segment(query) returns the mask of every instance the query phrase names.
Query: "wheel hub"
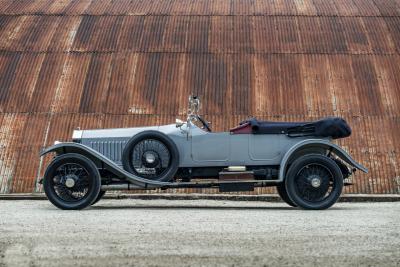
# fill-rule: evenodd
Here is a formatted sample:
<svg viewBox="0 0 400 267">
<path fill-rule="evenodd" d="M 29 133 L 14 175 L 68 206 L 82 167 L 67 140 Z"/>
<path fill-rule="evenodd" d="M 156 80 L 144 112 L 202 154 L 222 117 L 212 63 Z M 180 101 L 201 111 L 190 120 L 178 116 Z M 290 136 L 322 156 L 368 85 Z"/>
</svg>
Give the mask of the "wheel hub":
<svg viewBox="0 0 400 267">
<path fill-rule="evenodd" d="M 155 162 L 156 158 L 154 154 L 150 152 L 146 152 L 144 156 L 147 163 L 151 164 Z"/>
<path fill-rule="evenodd" d="M 312 176 L 310 180 L 310 182 L 312 186 L 313 187 L 315 188 L 319 188 L 321 185 L 321 178 L 317 176 Z"/>
<path fill-rule="evenodd" d="M 159 157 L 157 153 L 153 151 L 146 151 L 142 156 L 142 162 L 145 168 L 155 168 L 159 163 Z"/>
<path fill-rule="evenodd" d="M 75 186 L 76 182 L 76 180 L 79 178 L 75 175 L 67 175 L 67 176 L 64 183 L 66 187 L 71 188 Z"/>
<path fill-rule="evenodd" d="M 137 143 L 132 149 L 131 155 L 132 167 L 132 171 L 139 176 L 152 179 L 156 179 L 164 173 L 168 168 L 170 166 L 171 156 L 167 147 L 164 143 L 158 140 L 152 139 L 146 139 Z"/>
</svg>

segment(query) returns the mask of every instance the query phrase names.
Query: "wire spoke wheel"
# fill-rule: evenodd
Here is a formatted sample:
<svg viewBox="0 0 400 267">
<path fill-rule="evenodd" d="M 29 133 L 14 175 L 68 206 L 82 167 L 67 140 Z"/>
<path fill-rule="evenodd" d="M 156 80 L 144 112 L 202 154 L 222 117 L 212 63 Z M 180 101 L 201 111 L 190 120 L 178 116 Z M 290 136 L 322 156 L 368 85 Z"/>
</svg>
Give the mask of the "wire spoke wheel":
<svg viewBox="0 0 400 267">
<path fill-rule="evenodd" d="M 162 142 L 158 140 L 154 139 L 144 139 L 135 145 L 132 150 L 131 158 L 133 169 L 136 174 L 146 178 L 153 179 L 157 179 L 161 176 L 167 171 L 171 164 L 171 156 L 169 151 L 166 145 Z"/>
<path fill-rule="evenodd" d="M 285 186 L 288 196 L 298 207 L 305 209 L 325 209 L 331 207 L 339 198 L 343 188 L 343 175 L 339 167 L 334 160 L 324 155 L 314 154 L 310 154 L 297 158 L 291 165 L 286 175 Z"/>
<path fill-rule="evenodd" d="M 332 174 L 328 168 L 320 164 L 313 163 L 305 166 L 298 172 L 295 180 L 296 184 L 296 190 L 303 200 L 314 203 L 322 201 L 329 196 L 333 189 L 334 184 L 332 182 L 333 178 Z"/>
<path fill-rule="evenodd" d="M 58 167 L 55 172 L 55 175 L 52 180 L 52 186 L 57 196 L 61 199 L 67 202 L 73 202 L 82 200 L 87 194 L 89 192 L 90 186 L 89 172 L 85 168 L 79 164 L 75 163 L 67 163 Z"/>
<path fill-rule="evenodd" d="M 101 187 L 101 178 L 97 166 L 88 158 L 82 155 L 74 153 L 67 153 L 55 157 L 46 170 L 43 181 L 43 185 L 45 193 L 50 202 L 59 208 L 73 210 L 82 209 L 92 204 L 99 195 Z"/>
<path fill-rule="evenodd" d="M 168 182 L 172 181 L 179 167 L 179 152 L 175 143 L 169 136 L 161 132 L 153 130 L 146 130 L 148 131 L 143 131 L 135 135 L 129 140 L 124 148 L 122 155 L 122 164 L 124 169 L 140 178 L 155 181 Z"/>
</svg>

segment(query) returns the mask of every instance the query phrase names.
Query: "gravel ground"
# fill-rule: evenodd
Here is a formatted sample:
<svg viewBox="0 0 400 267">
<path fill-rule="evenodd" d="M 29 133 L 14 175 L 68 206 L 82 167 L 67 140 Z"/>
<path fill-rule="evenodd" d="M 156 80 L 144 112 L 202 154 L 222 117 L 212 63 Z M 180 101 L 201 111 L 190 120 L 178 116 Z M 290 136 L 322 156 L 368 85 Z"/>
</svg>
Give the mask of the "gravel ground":
<svg viewBox="0 0 400 267">
<path fill-rule="evenodd" d="M 200 200 L 146 200 L 125 199 L 121 200 L 103 200 L 91 208 L 80 211 L 64 211 L 56 209 L 47 201 L 0 201 L 0 266 L 121 266 L 129 264 L 135 266 L 282 266 L 286 265 L 305 266 L 315 265 L 334 266 L 400 266 L 400 202 L 386 203 L 339 203 L 329 210 L 321 211 L 307 211 L 291 208 L 282 203 Z"/>
</svg>

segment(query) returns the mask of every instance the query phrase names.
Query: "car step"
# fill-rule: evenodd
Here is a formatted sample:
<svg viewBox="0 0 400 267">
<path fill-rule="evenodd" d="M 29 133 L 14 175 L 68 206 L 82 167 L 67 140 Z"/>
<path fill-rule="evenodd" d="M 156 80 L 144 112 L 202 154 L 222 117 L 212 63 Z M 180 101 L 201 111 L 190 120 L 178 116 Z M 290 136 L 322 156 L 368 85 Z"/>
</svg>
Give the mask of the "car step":
<svg viewBox="0 0 400 267">
<path fill-rule="evenodd" d="M 254 172 L 252 171 L 221 171 L 223 172 L 219 172 L 219 180 L 224 181 L 234 181 L 249 180 L 253 180 L 254 178 Z"/>
<path fill-rule="evenodd" d="M 219 180 L 222 182 L 233 182 L 231 183 L 221 183 L 219 186 L 219 192 L 228 192 L 249 191 L 254 191 L 254 183 L 243 182 L 245 181 L 254 180 L 255 176 L 253 171 L 246 171 L 246 166 L 230 166 L 223 171 L 219 172 Z"/>
</svg>

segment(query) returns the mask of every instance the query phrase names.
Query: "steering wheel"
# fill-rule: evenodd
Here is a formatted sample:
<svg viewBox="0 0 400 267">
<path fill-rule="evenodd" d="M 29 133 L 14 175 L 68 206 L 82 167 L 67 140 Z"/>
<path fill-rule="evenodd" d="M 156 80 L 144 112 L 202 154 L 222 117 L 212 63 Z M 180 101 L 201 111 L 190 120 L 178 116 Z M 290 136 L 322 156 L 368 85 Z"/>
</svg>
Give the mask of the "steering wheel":
<svg viewBox="0 0 400 267">
<path fill-rule="evenodd" d="M 211 129 L 208 122 L 207 122 L 199 115 L 197 115 L 197 117 L 201 123 L 202 123 L 204 128 L 209 132 L 211 132 Z"/>
</svg>

